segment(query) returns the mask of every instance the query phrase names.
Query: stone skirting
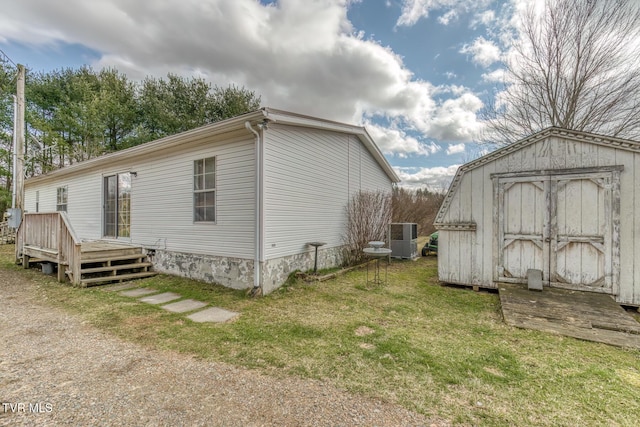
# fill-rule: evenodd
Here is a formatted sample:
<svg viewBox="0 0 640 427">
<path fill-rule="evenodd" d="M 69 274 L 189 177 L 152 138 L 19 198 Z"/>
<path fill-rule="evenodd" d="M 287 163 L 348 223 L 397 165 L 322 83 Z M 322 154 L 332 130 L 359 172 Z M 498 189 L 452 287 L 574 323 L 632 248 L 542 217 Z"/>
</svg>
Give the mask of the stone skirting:
<svg viewBox="0 0 640 427">
<path fill-rule="evenodd" d="M 210 283 L 216 283 L 234 289 L 248 289 L 254 286 L 254 259 L 248 259 L 176 252 L 161 250 L 149 251 L 148 257 L 153 263 L 155 271 L 162 273 L 170 274 Z M 311 251 L 265 261 L 262 266 L 262 293 L 267 294 L 280 287 L 287 279 L 289 275 L 297 270 L 306 271 L 313 269 L 315 252 Z M 318 269 L 340 266 L 344 259 L 344 249 L 340 247 L 318 249 Z"/>
<path fill-rule="evenodd" d="M 266 294 L 280 287 L 287 279 L 289 275 L 297 270 L 302 271 L 307 271 L 314 268 L 315 250 L 312 251 L 269 260 L 265 261 L 262 270 L 262 275 L 263 279 L 262 283 L 263 293 Z M 318 248 L 318 269 L 329 268 L 340 266 L 343 262 L 344 258 L 344 247 L 335 247 L 326 249 Z"/>
<path fill-rule="evenodd" d="M 234 289 L 245 289 L 253 286 L 254 260 L 248 259 L 176 252 L 161 250 L 156 250 L 154 255 L 149 257 L 153 263 L 155 271 L 203 281 L 209 283 L 216 283 Z"/>
</svg>

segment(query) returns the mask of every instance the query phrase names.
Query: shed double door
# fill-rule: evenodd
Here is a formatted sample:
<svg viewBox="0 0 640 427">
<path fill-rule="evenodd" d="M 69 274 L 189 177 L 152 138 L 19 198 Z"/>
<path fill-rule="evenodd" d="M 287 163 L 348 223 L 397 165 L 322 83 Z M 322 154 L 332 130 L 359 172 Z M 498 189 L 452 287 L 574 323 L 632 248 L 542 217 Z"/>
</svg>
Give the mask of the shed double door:
<svg viewBox="0 0 640 427">
<path fill-rule="evenodd" d="M 614 250 L 612 236 L 617 220 L 614 207 L 614 172 L 592 172 L 570 174 L 502 177 L 498 179 L 497 196 L 498 212 L 498 254 L 497 277 L 498 281 L 526 283 L 528 269 L 540 269 L 543 273 L 543 285 L 607 293 L 617 293 L 617 277 L 613 254 Z"/>
</svg>

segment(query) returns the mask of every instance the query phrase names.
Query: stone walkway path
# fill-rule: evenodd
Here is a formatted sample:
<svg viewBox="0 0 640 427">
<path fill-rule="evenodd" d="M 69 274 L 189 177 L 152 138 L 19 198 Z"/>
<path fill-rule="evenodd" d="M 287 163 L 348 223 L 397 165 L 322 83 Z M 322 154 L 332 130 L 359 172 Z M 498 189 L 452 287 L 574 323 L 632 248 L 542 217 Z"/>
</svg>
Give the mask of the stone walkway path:
<svg viewBox="0 0 640 427">
<path fill-rule="evenodd" d="M 207 307 L 209 303 L 190 299 L 182 299 L 183 297 L 177 293 L 169 292 L 160 293 L 158 290 L 151 288 L 133 288 L 136 284 L 122 284 L 105 290 L 114 291 L 119 291 L 120 295 L 133 298 L 138 298 L 139 301 L 150 304 L 158 305 L 165 310 L 177 313 L 193 312 L 185 317 L 195 322 L 213 322 L 218 323 L 230 321 L 239 316 L 239 313 L 227 310 L 217 307 Z"/>
</svg>

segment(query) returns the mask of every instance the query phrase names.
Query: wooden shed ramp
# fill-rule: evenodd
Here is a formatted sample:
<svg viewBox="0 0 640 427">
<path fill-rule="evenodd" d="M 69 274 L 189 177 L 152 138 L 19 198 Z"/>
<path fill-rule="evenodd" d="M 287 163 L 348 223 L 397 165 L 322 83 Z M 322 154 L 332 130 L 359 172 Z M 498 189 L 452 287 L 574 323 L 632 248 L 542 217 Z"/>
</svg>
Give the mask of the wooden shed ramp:
<svg viewBox="0 0 640 427">
<path fill-rule="evenodd" d="M 546 287 L 543 291 L 530 291 L 523 285 L 499 283 L 498 286 L 503 316 L 508 325 L 554 333 L 586 340 L 599 342 L 622 347 L 640 348 L 640 323 L 615 302 L 611 296 L 603 294 Z"/>
</svg>

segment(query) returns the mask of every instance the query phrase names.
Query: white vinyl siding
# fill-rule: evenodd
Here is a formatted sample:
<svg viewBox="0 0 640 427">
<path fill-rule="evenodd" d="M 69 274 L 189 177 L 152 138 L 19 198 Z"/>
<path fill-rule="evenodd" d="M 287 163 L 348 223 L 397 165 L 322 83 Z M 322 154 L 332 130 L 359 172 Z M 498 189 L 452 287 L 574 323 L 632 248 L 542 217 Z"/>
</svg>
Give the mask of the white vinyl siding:
<svg viewBox="0 0 640 427">
<path fill-rule="evenodd" d="M 343 237 L 346 220 L 346 206 L 351 196 L 361 189 L 366 190 L 380 189 L 391 191 L 391 182 L 356 136 L 327 131 L 278 127 L 274 124 L 265 134 L 264 178 L 265 258 L 270 259 L 311 251 L 307 243 L 313 241 L 327 242 L 326 248 L 344 245 Z"/>
<path fill-rule="evenodd" d="M 366 191 L 391 191 L 391 182 L 388 176 L 381 168 L 377 162 L 365 147 L 361 144 L 359 144 L 361 152 L 360 163 L 360 186 L 359 190 Z"/>
<path fill-rule="evenodd" d="M 255 251 L 255 140 L 243 130 L 234 134 L 227 134 L 225 140 L 202 139 L 193 143 L 180 145 L 179 150 L 159 152 L 155 155 L 142 158 L 123 159 L 114 164 L 73 175 L 31 184 L 27 180 L 26 197 L 28 210 L 35 211 L 35 191 L 40 191 L 40 212 L 56 211 L 56 188 L 62 185 L 69 186 L 68 214 L 76 233 L 83 239 L 101 239 L 103 214 L 103 177 L 135 170 L 137 175 L 131 177 L 131 239 L 126 239 L 132 243 L 171 251 L 242 258 L 253 258 Z M 193 182 L 194 160 L 216 156 L 216 179 L 217 223 L 193 223 Z"/>
<path fill-rule="evenodd" d="M 137 243 L 172 251 L 244 258 L 252 258 L 254 254 L 255 224 L 255 143 L 244 131 L 242 136 L 216 143 L 206 141 L 197 145 L 182 148 L 180 152 L 152 158 L 136 166 L 137 177 L 133 178 L 132 189 L 132 240 Z M 193 165 L 195 160 L 216 156 L 216 223 L 193 222 Z"/>
<path fill-rule="evenodd" d="M 35 194 L 39 191 L 39 212 L 56 212 L 58 203 L 57 189 L 63 186 L 67 188 L 67 214 L 76 233 L 83 239 L 99 239 L 101 235 L 101 177 L 97 175 L 96 179 L 91 175 L 71 175 L 39 183 L 32 184 L 27 181 L 25 185 L 25 211 L 30 212 L 35 212 Z"/>
</svg>

